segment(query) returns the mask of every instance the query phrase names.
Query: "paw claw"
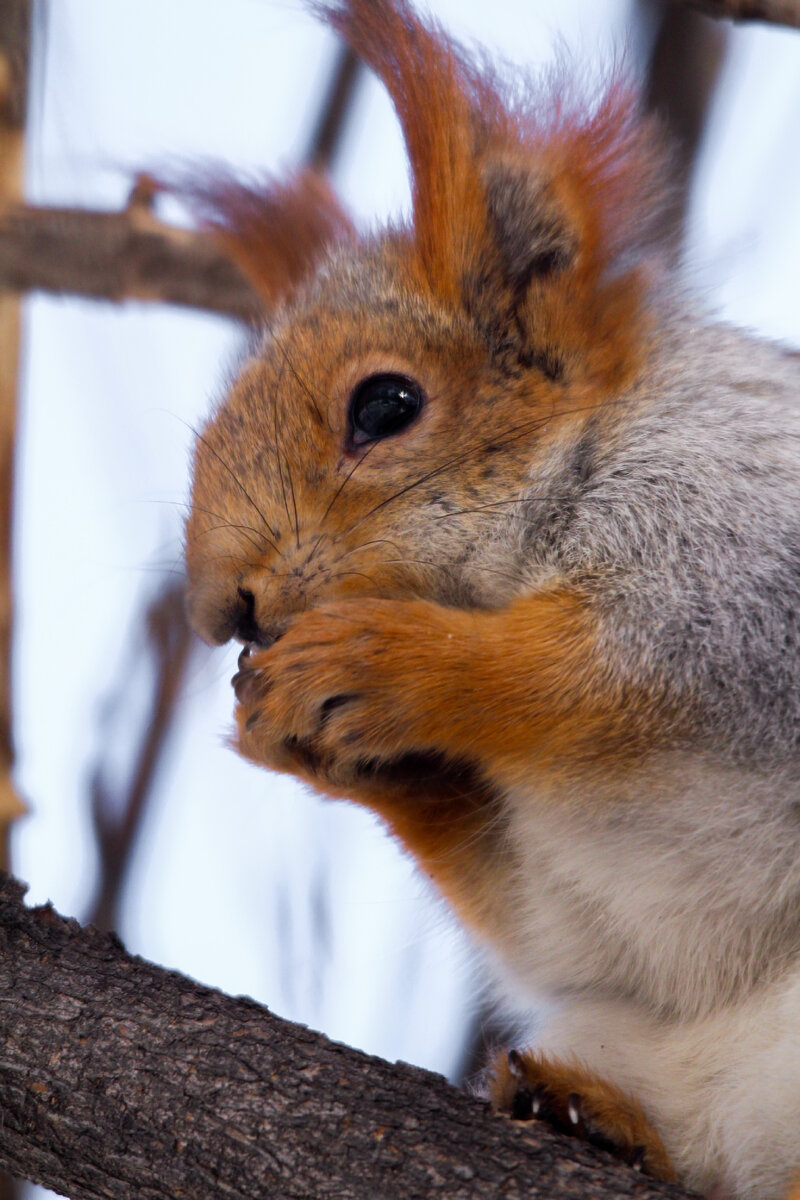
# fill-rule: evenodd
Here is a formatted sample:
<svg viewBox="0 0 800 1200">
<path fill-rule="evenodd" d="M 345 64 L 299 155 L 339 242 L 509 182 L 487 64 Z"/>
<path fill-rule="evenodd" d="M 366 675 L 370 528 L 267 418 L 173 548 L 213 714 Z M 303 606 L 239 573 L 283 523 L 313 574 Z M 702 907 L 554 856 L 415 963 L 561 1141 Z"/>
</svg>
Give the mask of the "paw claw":
<svg viewBox="0 0 800 1200">
<path fill-rule="evenodd" d="M 567 1103 L 567 1110 L 570 1121 L 573 1126 L 577 1126 L 581 1118 L 581 1098 L 578 1094 L 573 1092 L 568 1096 Z"/>
</svg>

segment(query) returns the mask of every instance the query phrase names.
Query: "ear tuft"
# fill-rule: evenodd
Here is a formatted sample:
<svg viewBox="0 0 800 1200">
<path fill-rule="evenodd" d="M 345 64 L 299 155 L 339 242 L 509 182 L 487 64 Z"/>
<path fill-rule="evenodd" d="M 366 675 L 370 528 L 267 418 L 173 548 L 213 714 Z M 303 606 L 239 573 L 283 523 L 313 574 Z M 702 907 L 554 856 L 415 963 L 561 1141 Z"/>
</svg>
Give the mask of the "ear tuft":
<svg viewBox="0 0 800 1200">
<path fill-rule="evenodd" d="M 186 201 L 201 224 L 213 232 L 262 298 L 267 311 L 288 299 L 313 272 L 331 247 L 355 239 L 355 230 L 327 181 L 319 172 L 307 169 L 285 182 L 268 181 L 257 184 L 247 184 L 224 170 L 213 169 L 204 176 L 165 184 L 164 188 Z"/>
<path fill-rule="evenodd" d="M 442 298 L 459 303 L 461 278 L 469 260 L 479 256 L 486 223 L 486 207 L 476 162 L 479 123 L 503 118 L 503 109 L 488 77 L 482 76 L 437 24 L 424 24 L 406 0 L 341 0 L 337 2 L 312 2 L 311 7 L 334 27 L 383 81 L 393 102 L 402 127 L 410 165 L 414 221 L 414 245 L 423 280 Z"/>
<path fill-rule="evenodd" d="M 435 24 L 421 21 L 407 0 L 312 0 L 312 7 L 339 31 L 386 84 L 402 125 L 411 169 L 413 216 L 410 269 L 442 302 L 465 311 L 484 328 L 490 354 L 541 366 L 552 380 L 575 371 L 617 388 L 636 366 L 637 354 L 646 343 L 648 269 L 642 265 L 664 225 L 664 153 L 657 125 L 640 113 L 636 90 L 617 72 L 601 88 L 586 86 L 563 67 L 541 80 L 505 79 L 486 60 L 474 61 Z"/>
</svg>

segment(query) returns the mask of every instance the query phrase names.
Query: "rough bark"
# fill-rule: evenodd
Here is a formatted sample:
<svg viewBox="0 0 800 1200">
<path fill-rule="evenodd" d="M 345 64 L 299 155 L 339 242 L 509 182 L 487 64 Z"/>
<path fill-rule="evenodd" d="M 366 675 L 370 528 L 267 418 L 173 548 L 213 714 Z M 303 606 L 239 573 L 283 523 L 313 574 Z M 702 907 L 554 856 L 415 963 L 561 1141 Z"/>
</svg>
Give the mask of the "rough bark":
<svg viewBox="0 0 800 1200">
<path fill-rule="evenodd" d="M 368 1200 L 477 1200 L 481 1198 L 633 1198 L 686 1197 L 681 1189 L 649 1180 L 598 1151 L 560 1137 L 537 1123 L 517 1124 L 491 1114 L 484 1102 L 461 1093 L 433 1074 L 402 1064 L 390 1065 L 278 1018 L 248 999 L 229 997 L 127 955 L 117 939 L 62 919 L 49 907 L 26 909 L 21 885 L 0 875 L 0 1016 L 3 1050 L 0 1062 L 0 1166 L 75 1198 L 173 1200 L 183 1197 Z"/>
<path fill-rule="evenodd" d="M 714 17 L 728 18 L 737 21 L 753 21 L 770 23 L 800 29 L 800 0 L 671 0 L 671 2 L 688 4 Z"/>
</svg>

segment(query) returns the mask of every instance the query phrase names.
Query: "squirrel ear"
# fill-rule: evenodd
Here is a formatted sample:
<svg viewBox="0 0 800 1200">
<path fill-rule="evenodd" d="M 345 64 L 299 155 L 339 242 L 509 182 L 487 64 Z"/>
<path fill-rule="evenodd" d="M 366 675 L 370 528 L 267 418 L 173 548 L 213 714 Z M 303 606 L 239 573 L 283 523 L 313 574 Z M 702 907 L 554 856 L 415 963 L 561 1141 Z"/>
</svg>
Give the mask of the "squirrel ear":
<svg viewBox="0 0 800 1200">
<path fill-rule="evenodd" d="M 566 216 L 548 180 L 526 164 L 499 160 L 489 162 L 483 173 L 489 221 L 499 260 L 502 276 L 518 298 L 523 295 L 532 279 L 561 272 L 573 263 L 578 249 L 577 231 L 570 228 Z"/>
<path fill-rule="evenodd" d="M 662 142 L 653 124 L 640 116 L 636 92 L 617 74 L 603 88 L 580 88 L 567 72 L 558 69 L 538 83 L 505 82 L 485 61 L 474 61 L 434 23 L 423 23 L 406 0 L 310 0 L 313 8 L 338 30 L 385 83 L 400 119 L 410 163 L 414 219 L 411 268 L 417 267 L 420 282 L 448 304 L 465 308 L 482 326 L 493 354 L 511 362 L 540 366 L 555 379 L 568 365 L 617 385 L 630 366 L 636 346 L 642 344 L 647 304 L 641 251 L 663 206 Z"/>
<path fill-rule="evenodd" d="M 166 185 L 167 189 L 186 201 L 202 225 L 213 232 L 261 297 L 267 310 L 288 299 L 313 271 L 330 247 L 356 238 L 354 227 L 325 178 L 316 170 L 306 169 L 287 181 L 248 185 L 223 170 L 216 170 L 205 177 Z"/>
<path fill-rule="evenodd" d="M 657 123 L 641 115 L 635 90 L 620 78 L 612 78 L 598 96 L 583 98 L 570 81 L 555 77 L 534 106 L 519 113 L 513 137 L 485 153 L 482 170 L 487 209 L 487 262 L 494 253 L 495 270 L 475 279 L 466 303 L 488 331 L 504 331 L 498 343 L 504 356 L 515 355 L 522 365 L 535 365 L 554 380 L 571 371 L 618 388 L 636 362 L 645 342 L 654 245 L 663 239 L 669 193 L 664 183 L 665 156 Z"/>
</svg>

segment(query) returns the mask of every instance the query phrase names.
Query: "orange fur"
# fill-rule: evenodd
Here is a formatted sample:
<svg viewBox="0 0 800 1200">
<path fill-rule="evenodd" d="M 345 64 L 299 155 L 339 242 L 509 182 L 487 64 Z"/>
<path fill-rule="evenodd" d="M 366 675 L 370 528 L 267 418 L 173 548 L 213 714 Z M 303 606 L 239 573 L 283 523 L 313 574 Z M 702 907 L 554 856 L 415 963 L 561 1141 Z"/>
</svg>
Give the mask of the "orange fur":
<svg viewBox="0 0 800 1200">
<path fill-rule="evenodd" d="M 487 204 L 485 174 L 498 163 L 536 171 L 554 194 L 575 239 L 578 253 L 568 269 L 532 288 L 523 306 L 538 335 L 561 357 L 584 358 L 587 370 L 609 387 L 624 384 L 638 364 L 636 349 L 646 339 L 646 276 L 635 263 L 636 251 L 652 237 L 664 208 L 664 153 L 656 123 L 640 114 L 635 90 L 619 74 L 594 95 L 560 74 L 521 102 L 484 63 L 479 71 L 436 25 L 425 26 L 405 0 L 350 0 L 345 5 L 315 5 L 381 77 L 395 105 L 403 130 L 411 166 L 414 209 L 413 244 L 420 274 L 438 298 L 461 304 L 464 279 L 472 275 L 497 289 L 506 286 Z"/>
<path fill-rule="evenodd" d="M 449 760 L 479 762 L 489 778 L 508 779 L 528 772 L 533 756 L 540 765 L 600 755 L 610 766 L 635 747 L 638 737 L 654 737 L 643 727 L 647 705 L 609 685 L 594 641 L 592 616 L 580 598 L 566 591 L 527 596 L 501 612 L 471 612 L 420 601 L 358 600 L 326 604 L 306 614 L 271 647 L 251 655 L 252 686 L 248 694 L 248 726 L 240 747 L 247 756 L 258 758 L 258 730 L 263 727 L 271 740 L 300 740 L 334 770 L 341 763 L 349 770 L 371 761 L 392 762 L 411 754 L 439 753 Z"/>
</svg>

